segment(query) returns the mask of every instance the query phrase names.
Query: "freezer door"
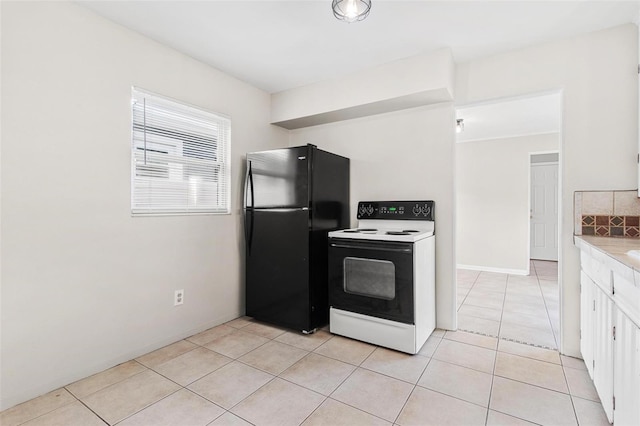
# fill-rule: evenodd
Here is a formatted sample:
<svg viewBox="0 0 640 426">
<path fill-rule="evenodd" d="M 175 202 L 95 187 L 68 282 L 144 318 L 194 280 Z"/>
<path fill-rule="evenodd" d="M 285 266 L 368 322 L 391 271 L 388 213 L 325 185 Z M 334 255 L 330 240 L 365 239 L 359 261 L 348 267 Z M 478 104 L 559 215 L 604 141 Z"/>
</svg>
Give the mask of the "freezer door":
<svg viewBox="0 0 640 426">
<path fill-rule="evenodd" d="M 249 208 L 296 208 L 309 207 L 309 167 L 312 150 L 306 146 L 290 148 L 247 154 L 247 181 L 245 185 L 245 205 Z"/>
<path fill-rule="evenodd" d="M 321 150 L 316 148 L 313 153 L 311 196 L 312 206 L 312 229 L 330 231 L 340 229 L 349 228 L 349 215 L 350 159 Z M 326 252 L 326 239 L 322 248 Z"/>
<path fill-rule="evenodd" d="M 308 229 L 309 211 L 300 209 L 260 210 L 247 210 L 245 226 L 248 230 L 248 239 L 246 249 L 246 311 L 247 315 L 262 321 L 295 329 L 309 331 L 311 311 L 309 285 L 309 234 Z"/>
</svg>

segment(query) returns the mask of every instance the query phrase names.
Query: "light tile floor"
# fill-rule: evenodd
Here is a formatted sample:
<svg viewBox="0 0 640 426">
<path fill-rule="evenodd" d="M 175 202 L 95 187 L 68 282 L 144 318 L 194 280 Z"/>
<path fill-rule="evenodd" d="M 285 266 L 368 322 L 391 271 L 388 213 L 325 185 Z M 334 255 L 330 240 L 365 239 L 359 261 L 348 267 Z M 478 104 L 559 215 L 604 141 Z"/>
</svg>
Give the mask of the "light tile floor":
<svg viewBox="0 0 640 426">
<path fill-rule="evenodd" d="M 558 349 L 559 323 L 559 308 L 558 267 L 556 262 L 532 260 L 530 264 L 530 276 L 525 276 L 465 270 L 457 270 L 457 287 L 458 329 L 470 332 L 550 349 Z"/>
<path fill-rule="evenodd" d="M 334 335 L 322 330 L 310 336 L 300 335 L 242 317 L 112 368 L 0 413 L 0 425 L 86 426 L 105 425 L 249 425 L 477 425 L 578 424 L 607 425 L 605 416 L 582 361 L 561 356 L 555 351 L 472 333 L 435 331 L 417 356 L 412 356 Z"/>
</svg>

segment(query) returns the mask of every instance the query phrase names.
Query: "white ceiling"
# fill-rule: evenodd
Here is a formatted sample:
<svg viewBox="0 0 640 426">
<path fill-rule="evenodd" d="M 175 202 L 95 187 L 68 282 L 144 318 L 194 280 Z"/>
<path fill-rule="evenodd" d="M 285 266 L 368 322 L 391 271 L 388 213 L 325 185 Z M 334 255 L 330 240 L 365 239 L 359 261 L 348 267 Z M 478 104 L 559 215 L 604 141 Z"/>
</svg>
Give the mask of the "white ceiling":
<svg viewBox="0 0 640 426">
<path fill-rule="evenodd" d="M 455 136 L 458 143 L 493 139 L 508 138 L 528 135 L 561 132 L 561 97 L 559 93 L 540 95 L 539 96 L 506 100 L 482 104 L 460 107 L 456 109 L 456 118 L 464 120 L 464 130 Z"/>
<path fill-rule="evenodd" d="M 450 47 L 457 62 L 636 21 L 640 15 L 640 1 L 482 1 L 429 1 L 373 0 L 370 16 L 362 22 L 349 24 L 336 20 L 331 13 L 331 0 L 248 1 L 244 0 L 222 1 L 211 0 L 199 1 L 77 1 L 109 19 L 187 54 L 239 79 L 271 93 L 320 81 L 444 47 Z"/>
</svg>

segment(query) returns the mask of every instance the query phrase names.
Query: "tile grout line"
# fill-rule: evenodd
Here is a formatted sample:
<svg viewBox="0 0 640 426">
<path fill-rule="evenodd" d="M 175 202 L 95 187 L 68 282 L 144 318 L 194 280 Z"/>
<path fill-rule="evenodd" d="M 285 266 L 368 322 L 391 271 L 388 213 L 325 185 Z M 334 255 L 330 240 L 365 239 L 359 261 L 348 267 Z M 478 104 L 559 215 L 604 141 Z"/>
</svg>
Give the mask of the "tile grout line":
<svg viewBox="0 0 640 426">
<path fill-rule="evenodd" d="M 508 273 L 506 277 L 506 278 L 504 294 L 503 295 L 503 301 L 501 309 L 500 318 L 497 335 L 496 338 L 500 339 L 501 332 L 502 328 L 504 313 L 505 309 L 506 297 L 509 286 L 509 279 L 510 275 Z"/>
<path fill-rule="evenodd" d="M 561 356 L 560 358 L 562 371 L 564 379 L 565 379 L 565 383 L 567 387 L 569 398 L 571 402 L 571 406 L 573 410 L 574 417 L 576 421 L 576 425 L 577 423 L 579 426 L 579 421 L 572 393 L 571 392 L 571 387 L 570 387 L 568 379 L 567 379 L 565 367 Z M 602 405 L 600 401 L 597 402 Z"/>
<path fill-rule="evenodd" d="M 418 378 L 411 391 L 407 397 L 398 413 L 395 418 L 392 424 L 396 425 L 398 420 L 405 408 L 409 400 L 414 393 L 417 387 L 420 380 L 427 370 L 433 359 L 433 356 L 437 350 L 441 343 L 444 338 L 444 335 L 440 337 L 440 340 L 436 346 L 432 355 L 429 359 L 427 364 Z"/>
<path fill-rule="evenodd" d="M 17 426 L 36 419 L 51 413 L 56 410 L 71 404 L 76 401 L 80 403 L 93 413 L 106 424 L 110 424 L 85 403 L 82 398 L 86 398 L 106 389 L 110 388 L 131 378 L 150 370 L 155 373 L 160 374 L 135 359 L 136 358 L 123 362 L 99 372 L 79 380 L 75 381 L 64 386 L 60 389 L 63 389 L 73 397 L 75 401 L 68 403 L 42 414 L 20 423 Z M 132 361 L 144 368 L 144 370 L 120 380 L 86 395 L 81 398 L 77 396 L 70 390 L 67 388 L 73 384 L 109 370 L 131 361 Z"/>
<path fill-rule="evenodd" d="M 440 362 L 459 367 L 474 371 L 474 372 L 478 372 L 486 374 L 490 374 L 493 375 L 493 372 L 489 373 L 489 372 L 470 367 L 452 362 L 444 360 L 437 358 L 431 358 L 434 359 Z M 476 347 L 488 350 L 492 350 L 497 352 L 497 349 L 491 349 L 483 347 L 473 345 L 469 345 Z M 456 342 L 459 343 L 464 343 L 462 342 Z"/>
<path fill-rule="evenodd" d="M 250 422 L 250 421 L 231 411 L 234 408 L 263 388 L 274 381 L 279 376 L 263 370 L 254 366 L 248 364 L 240 360 L 241 357 L 262 347 L 268 343 L 274 341 L 274 339 L 285 333 L 282 333 L 277 336 L 273 338 L 268 338 L 264 336 L 259 335 L 255 333 L 247 332 L 247 333 L 251 334 L 268 339 L 268 341 L 254 348 L 234 359 L 229 363 L 225 364 L 225 366 L 231 364 L 232 362 L 236 361 L 244 365 L 257 370 L 263 372 L 272 376 L 267 382 L 260 386 L 248 395 L 233 405 L 229 408 L 223 407 L 216 403 L 205 396 L 193 391 L 197 395 L 198 395 L 217 406 L 219 406 L 226 411 L 221 416 L 227 412 L 249 423 L 254 424 Z M 209 373 L 195 381 L 190 384 L 192 384 L 201 379 L 212 374 L 224 366 L 221 367 Z M 309 355 L 308 354 L 301 358 L 302 359 Z M 186 388 L 190 391 L 192 390 Z M 208 344 L 212 342 L 206 343 Z"/>
<path fill-rule="evenodd" d="M 25 420 L 21 422 L 16 424 L 15 426 L 20 426 L 26 423 L 50 414 L 55 411 L 62 408 L 72 404 L 76 401 L 82 403 L 77 397 L 64 387 L 60 388 L 63 389 L 72 396 L 76 400 L 62 405 L 51 410 L 31 418 Z M 10 409 L 22 404 L 17 405 L 8 409 Z M 25 403 L 31 400 L 23 402 Z M 101 417 L 99 418 L 104 421 Z M 45 394 L 40 396 L 47 395 Z M 108 424 L 107 422 L 104 423 Z M 53 392 L 55 391 L 50 391 Z"/>
<path fill-rule="evenodd" d="M 513 378 L 511 377 L 507 377 L 498 374 L 494 376 L 497 377 L 515 382 L 531 386 L 537 388 L 557 393 L 563 395 L 572 396 L 570 392 L 568 385 L 567 388 L 567 392 L 560 391 L 558 390 L 532 383 Z M 540 361 L 543 362 L 545 361 Z"/>
<path fill-rule="evenodd" d="M 485 419 L 485 426 L 488 424 L 489 415 L 491 408 L 491 400 L 493 392 L 494 383 L 496 375 L 495 375 L 497 363 L 497 356 L 498 352 L 499 342 L 496 346 L 492 373 L 491 378 L 491 384 L 489 394 L 489 398 L 487 404 L 487 411 Z M 505 296 L 506 294 L 506 287 L 505 289 Z"/>
<path fill-rule="evenodd" d="M 342 380 L 338 386 L 328 395 L 324 395 L 314 390 L 296 383 L 290 381 L 280 376 L 283 373 L 288 370 L 291 366 L 288 367 L 284 370 L 276 375 L 274 375 L 270 372 L 268 372 L 254 366 L 247 364 L 243 361 L 239 360 L 240 357 L 234 360 L 245 365 L 258 370 L 264 372 L 273 376 L 269 381 L 263 385 L 234 405 L 230 409 L 226 410 L 232 414 L 242 418 L 236 414 L 231 411 L 234 408 L 250 397 L 257 392 L 272 382 L 277 378 L 291 384 L 302 387 L 302 388 L 313 392 L 325 398 L 305 419 L 305 420 L 310 416 L 328 399 L 334 399 L 329 397 L 350 377 L 360 368 L 366 369 L 368 372 L 369 370 L 361 366 L 373 353 L 377 347 L 362 361 L 357 365 L 346 362 L 327 356 L 314 352 L 318 348 L 334 338 L 334 335 L 330 335 L 332 336 L 313 350 L 311 351 L 307 351 L 307 354 L 302 358 L 291 365 L 293 365 L 312 354 L 312 353 L 316 355 L 321 356 L 350 365 L 355 367 L 352 372 L 349 373 L 346 378 Z M 301 349 L 295 346 L 280 342 L 276 341 L 275 339 L 285 333 L 281 333 L 281 334 L 269 340 L 270 341 L 274 341 L 278 343 L 281 343 L 294 348 Z M 360 409 L 356 407 L 351 407 L 353 408 L 371 415 L 375 417 L 381 418 L 373 414 Z M 350 406 L 352 406 L 343 402 L 335 400 L 336 401 Z M 268 342 L 263 343 L 260 347 L 266 345 Z M 255 348 L 248 352 L 247 353 L 251 352 L 259 348 Z M 215 401 L 209 401 L 215 404 Z M 243 418 L 243 420 L 249 421 L 248 420 Z M 243 356 L 247 354 L 241 355 Z"/>
<path fill-rule="evenodd" d="M 406 380 L 387 374 L 362 366 L 359 366 L 355 369 L 360 368 L 369 372 L 375 373 L 385 377 L 400 381 L 407 384 L 412 385 L 414 385 L 418 382 L 414 383 L 410 382 Z M 422 371 L 418 380 L 422 375 L 431 361 L 432 357 L 427 357 L 429 358 L 429 360 L 426 365 L 424 370 Z M 423 357 L 423 356 L 415 354 L 411 356 L 419 356 Z"/>
<path fill-rule="evenodd" d="M 488 373 L 485 371 L 480 370 L 443 360 L 437 359 L 435 360 L 459 367 L 491 375 L 492 377 L 492 382 L 489 396 L 489 400 L 486 407 L 475 402 L 470 401 L 442 392 L 441 391 L 416 384 L 416 387 L 420 387 L 455 399 L 487 409 L 487 421 L 488 419 L 488 413 L 490 409 L 491 394 L 493 387 L 493 381 L 495 377 L 503 378 L 524 384 L 559 393 L 565 393 L 551 389 L 507 377 L 500 376 L 495 374 L 496 363 L 496 359 L 495 357 L 492 373 Z M 477 347 L 495 351 L 497 358 L 498 349 L 491 349 L 480 346 Z M 544 361 L 538 360 L 539 361 L 554 365 L 559 365 Z M 474 346 L 477 346 L 465 342 L 457 342 Z M 519 417 L 508 414 L 509 416 L 519 418 Z M 521 356 L 524 358 L 531 359 L 531 358 Z M 521 419 L 524 420 L 531 422 L 525 419 Z M 513 354 L 511 355 L 520 356 Z"/>
<path fill-rule="evenodd" d="M 196 344 L 198 343 L 193 342 L 196 346 L 201 347 L 208 350 L 226 357 L 233 360 L 229 362 L 210 372 L 188 384 L 187 386 L 183 386 L 175 382 L 169 378 L 159 373 L 154 370 L 153 371 L 162 376 L 182 387 L 182 388 L 196 395 L 225 410 L 224 413 L 217 417 L 216 419 L 221 416 L 228 412 L 229 413 L 250 423 L 249 420 L 243 418 L 230 410 L 234 408 L 242 402 L 273 381 L 275 378 L 280 377 L 271 373 L 250 365 L 239 359 L 241 357 L 265 345 L 281 335 L 285 333 L 284 332 L 275 337 L 270 339 L 264 336 L 249 331 L 245 333 L 251 334 L 255 336 L 262 337 L 268 340 L 260 345 L 250 350 L 236 358 L 229 357 L 225 355 L 208 348 L 204 347 L 204 345 Z M 200 380 L 210 375 L 224 367 L 234 362 L 234 360 L 244 365 L 255 369 L 259 371 L 263 372 L 272 376 L 272 378 L 267 382 L 241 400 L 239 401 L 228 409 L 222 406 L 211 400 L 205 396 L 198 393 L 192 390 L 187 387 Z M 209 342 L 205 343 L 206 346 L 214 341 L 227 336 L 234 333 L 233 332 L 228 334 L 221 336 Z M 244 326 L 236 329 L 236 331 L 247 326 Z M 311 351 L 306 351 L 309 353 Z M 175 357 L 171 359 L 178 358 Z M 174 391 L 171 395 L 175 393 Z M 158 365 L 165 364 L 163 363 Z M 307 354 L 305 357 L 309 355 Z M 223 325 L 225 324 L 220 324 Z M 183 354 L 179 355 L 180 356 Z M 160 401 L 155 401 L 158 402 Z M 144 407 L 147 408 L 149 407 Z"/>
<path fill-rule="evenodd" d="M 100 389 L 86 395 L 81 398 L 77 397 L 69 390 L 68 390 L 65 385 L 64 389 L 76 398 L 77 400 L 82 401 L 82 399 L 92 396 L 102 391 L 110 388 L 123 382 L 139 375 L 147 371 L 151 371 L 157 374 L 159 374 L 154 370 L 140 363 L 134 359 L 133 361 L 143 366 L 146 369 L 125 378 L 116 382 L 110 384 Z M 119 364 L 115 366 L 96 374 L 100 374 L 101 373 L 109 370 L 113 368 L 117 367 L 122 364 Z M 74 382 L 66 386 L 69 386 L 75 382 Z M 94 375 L 87 377 L 88 378 Z M 83 380 L 85 379 L 80 379 Z"/>
<path fill-rule="evenodd" d="M 360 364 L 356 365 L 352 364 L 330 357 L 317 353 L 311 351 L 308 353 L 313 353 L 319 356 L 321 356 L 350 365 L 355 366 L 355 367 L 329 394 L 325 396 L 325 398 L 322 403 L 319 404 L 305 419 L 301 424 L 317 411 L 317 409 L 325 403 L 329 398 L 335 401 L 349 406 L 353 408 L 379 418 L 381 418 L 371 413 L 369 413 L 356 407 L 351 406 L 351 405 L 341 401 L 336 400 L 330 397 L 335 393 L 335 391 L 338 389 L 348 380 L 369 357 L 374 353 L 376 349 L 374 349 Z M 333 338 L 333 334 L 332 337 L 322 344 L 318 346 L 318 348 Z M 310 389 L 304 386 L 299 385 L 295 383 L 295 385 L 300 386 L 306 389 Z M 285 380 L 287 379 L 282 379 Z M 289 382 L 292 383 L 294 382 Z"/>
<path fill-rule="evenodd" d="M 137 414 L 158 403 L 180 391 L 186 389 L 172 380 L 164 376 L 161 376 L 177 384 L 180 388 L 170 393 L 156 401 L 145 406 L 125 417 L 113 423 L 114 426 Z M 111 424 L 99 416 L 107 425 L 111 425 Z"/>
<path fill-rule="evenodd" d="M 314 392 L 324 397 L 323 401 L 308 414 L 299 424 L 300 425 L 309 419 L 329 398 L 329 395 L 325 395 L 301 385 L 293 382 L 289 380 L 278 375 L 278 377 L 282 380 L 292 384 Z M 280 374 L 282 374 L 298 362 L 299 362 L 306 358 L 314 352 L 310 351 L 307 355 L 286 369 Z M 351 373 L 347 376 L 348 378 Z M 318 355 L 320 354 L 315 354 Z"/>
<path fill-rule="evenodd" d="M 326 400 L 330 399 L 339 403 L 344 404 L 355 409 L 386 421 L 386 420 L 374 414 L 367 411 L 363 410 L 348 403 L 331 398 L 331 397 L 360 367 L 360 365 L 356 365 L 354 369 L 337 385 L 335 389 L 330 392 L 326 397 L 324 401 L 310 414 L 307 418 L 321 406 Z M 362 364 L 371 354 L 360 363 Z M 327 357 L 327 358 L 336 360 L 333 358 Z"/>
<path fill-rule="evenodd" d="M 97 417 L 107 425 L 110 425 L 110 423 L 96 412 L 92 409 L 86 404 L 81 400 L 78 400 L 80 403 L 90 411 Z M 122 421 L 125 419 L 121 420 Z"/>
<path fill-rule="evenodd" d="M 204 399 L 226 411 L 229 411 L 225 408 L 192 390 L 187 387 L 196 382 L 222 368 L 227 365 L 232 363 L 234 359 L 218 353 L 202 346 L 194 343 L 197 347 L 192 348 L 184 353 L 177 356 L 156 366 L 157 367 L 188 353 L 199 348 L 203 348 L 230 359 L 231 361 L 198 378 L 184 386 L 176 381 L 157 371 L 152 368 L 145 365 L 134 359 L 134 361 L 138 363 L 147 369 L 173 383 L 180 387 L 176 390 L 168 394 L 156 401 L 138 410 L 113 424 L 118 424 L 131 417 L 160 402 L 181 391 L 184 390 Z M 118 382 L 103 389 L 105 389 L 144 372 L 143 371 Z M 106 424 L 110 425 L 110 424 L 96 413 Z M 92 395 L 100 391 L 98 391 L 91 394 Z M 215 419 L 211 420 L 215 422 Z"/>
<path fill-rule="evenodd" d="M 491 410 L 491 397 L 493 392 L 493 388 L 496 376 L 507 380 L 510 380 L 528 385 L 558 393 L 563 394 L 564 393 L 551 389 L 540 386 L 534 384 L 513 379 L 514 378 L 504 377 L 496 374 L 497 360 L 497 355 L 500 349 L 496 349 L 496 361 L 494 364 L 494 370 L 492 376 L 492 382 L 489 399 L 489 404 L 487 414 L 486 425 L 488 422 L 488 417 Z M 504 413 L 498 410 L 494 410 L 496 411 L 509 416 L 523 420 L 529 422 L 534 422 L 531 420 L 525 419 L 508 413 Z M 523 358 L 532 359 L 537 360 L 535 361 L 543 362 L 554 365 L 559 365 L 550 362 L 539 360 L 522 356 Z M 570 399 L 572 399 L 569 391 L 569 387 L 567 382 L 567 387 L 568 393 L 565 395 L 569 395 Z M 516 356 L 520 356 L 522 355 L 510 354 Z M 560 364 L 561 369 L 563 364 Z M 564 374 L 564 367 L 563 369 L 563 376 Z M 572 401 L 572 408 L 573 406 L 573 399 Z M 575 408 L 574 413 L 575 415 Z M 566 382 L 566 376 L 565 379 Z"/>
<path fill-rule="evenodd" d="M 542 291 L 542 287 L 540 283 L 540 276 L 537 270 L 536 263 L 534 260 L 530 260 L 534 268 L 536 280 L 536 283 L 544 304 L 545 306 L 545 313 L 546 311 L 548 321 L 552 331 L 552 333 L 554 336 L 554 341 L 556 341 L 556 346 L 558 346 L 555 338 L 555 334 L 553 330 L 553 325 L 550 318 L 549 311 L 549 310 L 544 292 Z"/>
<path fill-rule="evenodd" d="M 504 290 L 497 290 L 499 291 L 491 290 L 483 290 L 485 291 L 489 291 L 493 293 L 502 293 L 502 303 L 500 311 L 500 321 L 490 320 L 486 318 L 479 317 L 475 317 L 480 319 L 498 322 L 498 331 L 495 336 L 491 334 L 487 333 L 479 332 L 474 332 L 474 334 L 478 334 L 487 336 L 492 337 L 499 338 L 499 335 L 502 321 L 502 317 L 504 310 L 504 305 L 506 298 L 506 293 L 507 283 L 505 279 L 505 285 Z M 472 287 L 469 291 L 469 294 L 474 289 L 483 272 L 484 271 L 480 271 L 477 276 Z M 491 309 L 497 311 L 499 309 L 490 308 L 483 306 L 477 306 L 477 307 L 485 309 Z M 466 329 L 458 328 L 463 331 L 467 331 Z M 476 305 L 466 305 L 469 306 L 474 306 Z"/>
<path fill-rule="evenodd" d="M 553 322 L 551 321 L 551 317 L 549 313 L 549 309 L 547 304 L 547 300 L 540 284 L 540 278 L 537 272 L 537 267 L 536 269 L 536 276 L 541 295 L 542 295 L 543 302 L 545 306 L 545 311 L 547 312 L 547 316 L 556 345 L 559 349 L 558 338 L 555 331 L 555 330 L 553 326 Z M 558 278 L 556 275 L 556 280 L 558 280 Z M 557 290 L 559 293 L 559 286 Z M 534 266 L 535 268 L 535 264 L 534 262 Z"/>
<path fill-rule="evenodd" d="M 472 283 L 470 288 L 467 290 L 462 302 L 458 308 L 457 306 L 456 313 L 461 309 L 463 305 L 478 279 L 480 275 L 480 273 L 478 273 Z M 458 281 L 456 275 L 456 290 L 458 286 L 457 281 Z M 457 272 L 456 270 L 456 274 L 457 276 Z M 457 304 L 457 299 L 456 302 Z"/>
</svg>

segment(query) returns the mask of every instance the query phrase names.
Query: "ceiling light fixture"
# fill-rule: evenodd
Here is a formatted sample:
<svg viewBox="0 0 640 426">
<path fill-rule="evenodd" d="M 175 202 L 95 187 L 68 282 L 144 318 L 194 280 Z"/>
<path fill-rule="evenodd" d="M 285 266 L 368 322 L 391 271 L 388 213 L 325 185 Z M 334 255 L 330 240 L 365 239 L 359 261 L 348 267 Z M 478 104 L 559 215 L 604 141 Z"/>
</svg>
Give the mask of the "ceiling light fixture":
<svg viewBox="0 0 640 426">
<path fill-rule="evenodd" d="M 332 5 L 333 13 L 336 18 L 350 23 L 364 20 L 369 14 L 371 7 L 371 0 L 333 0 Z"/>
<path fill-rule="evenodd" d="M 456 133 L 462 133 L 464 129 L 464 120 L 462 119 L 457 119 L 456 122 Z"/>
</svg>

